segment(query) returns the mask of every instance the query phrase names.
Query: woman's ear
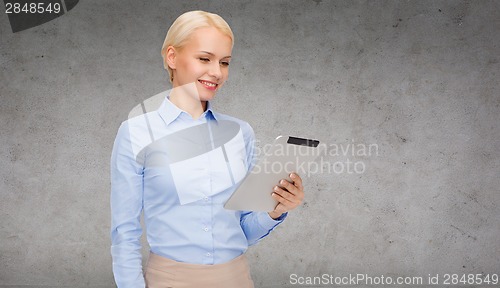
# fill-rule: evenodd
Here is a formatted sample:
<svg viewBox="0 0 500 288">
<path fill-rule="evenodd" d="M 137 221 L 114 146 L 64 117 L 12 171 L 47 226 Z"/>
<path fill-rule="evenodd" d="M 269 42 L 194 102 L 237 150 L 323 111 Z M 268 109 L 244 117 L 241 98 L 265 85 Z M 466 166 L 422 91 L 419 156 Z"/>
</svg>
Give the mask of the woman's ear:
<svg viewBox="0 0 500 288">
<path fill-rule="evenodd" d="M 165 51 L 166 56 L 164 61 L 166 62 L 166 65 L 172 69 L 176 69 L 175 61 L 176 59 L 177 52 L 173 46 L 168 46 L 166 52 Z"/>
</svg>

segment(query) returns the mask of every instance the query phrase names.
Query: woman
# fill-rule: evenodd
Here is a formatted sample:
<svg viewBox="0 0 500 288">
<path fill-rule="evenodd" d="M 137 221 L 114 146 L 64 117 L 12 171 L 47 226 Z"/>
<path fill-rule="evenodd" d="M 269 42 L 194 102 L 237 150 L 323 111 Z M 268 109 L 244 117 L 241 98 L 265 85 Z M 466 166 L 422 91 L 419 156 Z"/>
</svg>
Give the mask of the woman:
<svg viewBox="0 0 500 288">
<path fill-rule="evenodd" d="M 279 203 L 273 212 L 249 212 L 225 210 L 223 205 L 248 170 L 252 168 L 255 135 L 249 124 L 239 119 L 213 111 L 210 102 L 227 79 L 233 44 L 233 34 L 227 23 L 218 15 L 201 11 L 191 11 L 180 16 L 172 25 L 168 32 L 161 51 L 165 67 L 169 73 L 173 88 L 157 111 L 149 112 L 143 117 L 132 118 L 122 123 L 115 140 L 111 160 L 112 255 L 114 276 L 118 287 L 254 287 L 244 253 L 248 247 L 269 234 L 287 216 L 286 212 L 299 206 L 304 196 L 301 178 L 295 173 L 290 174 L 293 183 L 284 180 L 270 192 Z M 143 211 L 150 253 L 147 267 L 144 276 L 142 270 L 140 237 L 142 233 L 140 217 Z M 148 134 L 152 141 L 146 141 Z"/>
</svg>

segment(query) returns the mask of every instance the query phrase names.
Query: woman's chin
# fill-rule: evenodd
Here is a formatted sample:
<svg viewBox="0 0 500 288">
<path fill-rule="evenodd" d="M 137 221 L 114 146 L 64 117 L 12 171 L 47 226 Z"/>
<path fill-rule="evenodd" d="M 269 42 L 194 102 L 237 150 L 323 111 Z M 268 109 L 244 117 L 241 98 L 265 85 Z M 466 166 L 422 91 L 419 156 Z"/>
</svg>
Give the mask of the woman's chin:
<svg viewBox="0 0 500 288">
<path fill-rule="evenodd" d="M 198 89 L 200 101 L 210 101 L 214 99 L 217 91 L 206 91 L 206 89 L 202 88 L 200 89 Z"/>
<path fill-rule="evenodd" d="M 213 95 L 200 95 L 200 101 L 211 101 L 215 98 L 215 94 Z"/>
</svg>

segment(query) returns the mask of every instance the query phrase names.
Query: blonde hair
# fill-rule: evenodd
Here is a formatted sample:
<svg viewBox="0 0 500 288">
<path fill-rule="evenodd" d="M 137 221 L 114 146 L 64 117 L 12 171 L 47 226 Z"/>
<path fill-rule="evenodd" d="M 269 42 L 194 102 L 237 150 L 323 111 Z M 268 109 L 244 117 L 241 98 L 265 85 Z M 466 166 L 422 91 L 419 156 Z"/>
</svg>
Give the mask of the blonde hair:
<svg viewBox="0 0 500 288">
<path fill-rule="evenodd" d="M 164 68 L 168 71 L 171 83 L 173 80 L 173 70 L 168 65 L 166 61 L 166 54 L 168 46 L 172 46 L 176 49 L 181 50 L 182 48 L 189 39 L 192 33 L 196 30 L 200 28 L 213 27 L 219 30 L 223 34 L 231 38 L 231 49 L 234 44 L 234 36 L 231 29 L 225 20 L 220 15 L 199 10 L 187 12 L 179 16 L 172 24 L 168 31 L 161 50 L 161 54 L 163 59 Z"/>
</svg>

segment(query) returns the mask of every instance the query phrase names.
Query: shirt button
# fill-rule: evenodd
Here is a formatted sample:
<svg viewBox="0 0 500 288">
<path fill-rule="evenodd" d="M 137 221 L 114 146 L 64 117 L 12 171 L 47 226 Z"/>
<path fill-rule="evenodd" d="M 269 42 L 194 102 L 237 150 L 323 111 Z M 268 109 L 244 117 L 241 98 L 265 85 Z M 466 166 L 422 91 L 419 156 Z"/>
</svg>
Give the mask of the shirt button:
<svg viewBox="0 0 500 288">
<path fill-rule="evenodd" d="M 207 202 L 210 200 L 208 199 L 210 198 L 206 197 L 203 199 Z"/>
<path fill-rule="evenodd" d="M 209 257 L 211 256 L 211 253 L 207 252 L 209 253 L 206 253 L 206 256 Z"/>
<path fill-rule="evenodd" d="M 209 230 L 208 226 L 207 228 L 206 226 L 203 230 L 206 232 L 210 231 Z"/>
</svg>

